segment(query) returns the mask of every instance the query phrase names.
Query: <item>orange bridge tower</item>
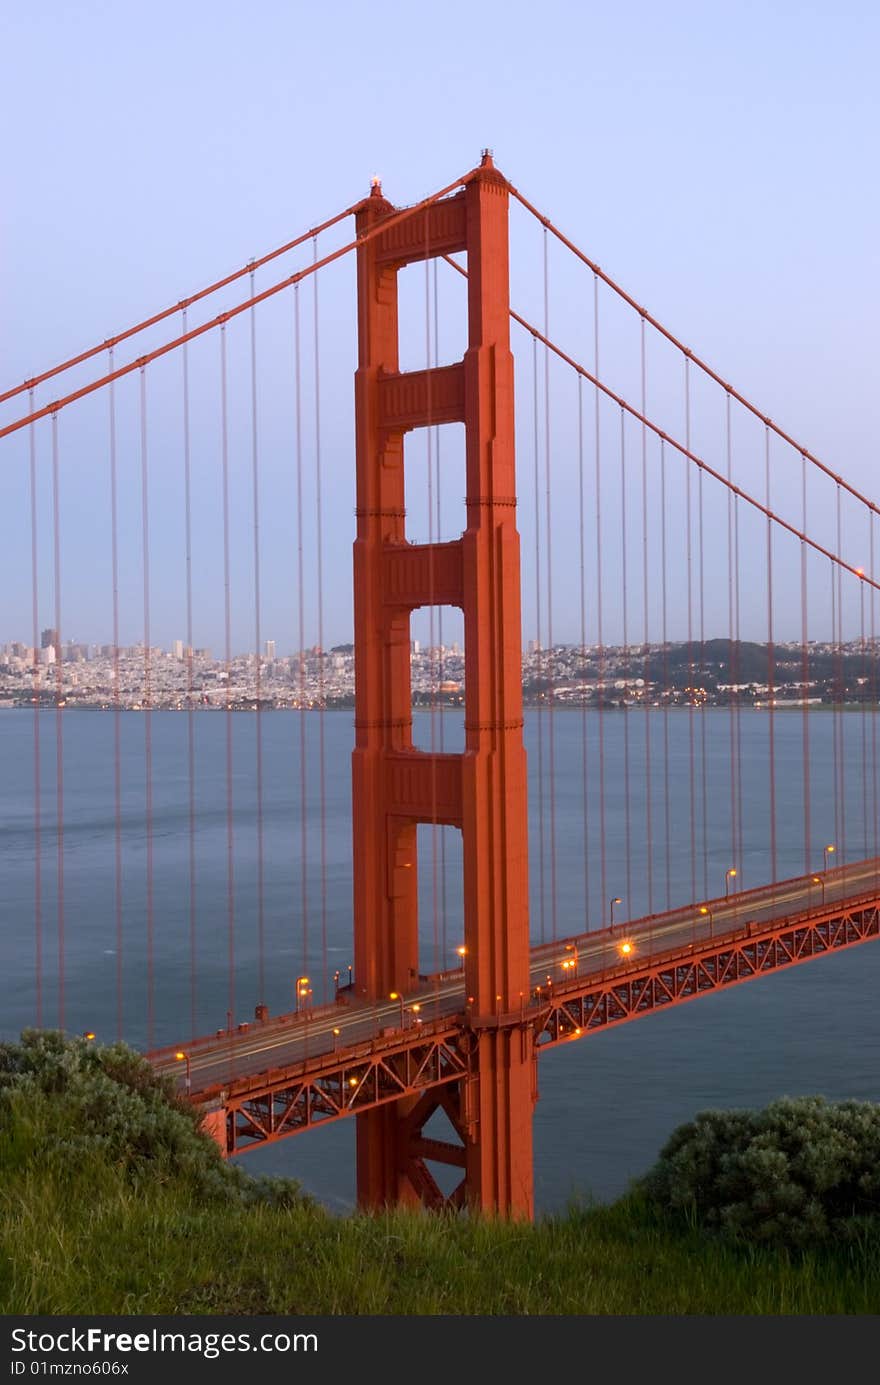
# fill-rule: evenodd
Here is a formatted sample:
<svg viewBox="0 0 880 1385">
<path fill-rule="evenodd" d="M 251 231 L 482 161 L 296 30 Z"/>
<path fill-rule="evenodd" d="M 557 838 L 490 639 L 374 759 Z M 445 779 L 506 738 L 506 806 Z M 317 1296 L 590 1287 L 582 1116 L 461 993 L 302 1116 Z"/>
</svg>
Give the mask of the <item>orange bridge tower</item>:
<svg viewBox="0 0 880 1385">
<path fill-rule="evenodd" d="M 526 1218 L 533 1214 L 532 1118 L 537 1089 L 533 1030 L 522 1015 L 529 988 L 527 801 L 521 678 L 520 550 L 516 526 L 513 363 L 509 330 L 508 185 L 487 152 L 460 191 L 375 234 L 358 252 L 358 368 L 356 376 L 357 536 L 354 547 L 356 726 L 353 778 L 355 986 L 368 1001 L 412 993 L 418 974 L 417 824 L 434 822 L 459 828 L 463 836 L 465 974 L 468 1022 L 461 1041 L 469 1047 L 469 1076 L 453 1086 L 436 1087 L 417 1100 L 400 1100 L 357 1116 L 358 1198 L 363 1207 L 376 1207 L 403 1202 L 463 1206 L 488 1214 Z M 430 604 L 458 606 L 463 611 L 465 639 L 465 749 L 463 754 L 431 754 L 412 747 L 410 612 Z M 397 273 L 405 264 L 463 251 L 468 255 L 468 345 L 463 361 L 429 370 L 399 371 Z M 406 538 L 404 497 L 405 435 L 410 429 L 463 422 L 466 441 L 466 528 L 453 543 L 411 544 Z M 376 185 L 357 213 L 358 232 L 374 228 L 395 211 Z M 464 1171 L 454 1193 L 445 1198 L 428 1166 L 432 1160 Z M 425 1124 L 442 1108 L 459 1142 L 427 1137 Z"/>
</svg>

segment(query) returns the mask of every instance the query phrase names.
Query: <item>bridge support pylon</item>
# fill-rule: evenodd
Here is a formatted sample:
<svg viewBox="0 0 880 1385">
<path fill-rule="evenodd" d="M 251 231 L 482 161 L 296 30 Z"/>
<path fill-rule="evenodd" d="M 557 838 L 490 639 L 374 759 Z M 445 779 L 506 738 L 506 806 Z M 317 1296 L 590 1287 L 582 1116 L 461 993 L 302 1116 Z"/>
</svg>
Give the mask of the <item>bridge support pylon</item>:
<svg viewBox="0 0 880 1385">
<path fill-rule="evenodd" d="M 520 1018 L 529 990 L 527 799 L 521 684 L 520 552 L 516 526 L 513 363 L 509 335 L 508 185 L 487 154 L 461 190 L 376 234 L 358 252 L 359 361 L 356 379 L 357 534 L 354 549 L 356 736 L 353 764 L 355 988 L 368 1001 L 414 993 L 419 977 L 416 828 L 420 822 L 455 826 L 463 832 L 466 1025 L 461 1035 L 471 1054 L 471 1076 L 429 1102 L 397 1102 L 357 1117 L 358 1198 L 366 1208 L 407 1202 L 461 1206 L 490 1215 L 524 1218 L 533 1216 L 532 1131 L 536 1059 L 532 1029 Z M 410 615 L 415 608 L 432 604 L 457 605 L 463 610 L 465 637 L 465 752 L 460 755 L 427 753 L 413 748 L 410 673 Z M 399 371 L 397 275 L 406 264 L 464 250 L 468 269 L 468 345 L 463 361 L 422 371 Z M 413 545 L 405 537 L 404 434 L 411 429 L 454 422 L 464 423 L 466 446 L 465 529 L 458 541 Z M 358 231 L 372 229 L 395 211 L 376 185 L 357 213 Z M 432 1159 L 464 1170 L 456 1191 L 445 1198 L 425 1164 Z M 426 1137 L 425 1123 L 442 1107 L 460 1144 Z"/>
</svg>

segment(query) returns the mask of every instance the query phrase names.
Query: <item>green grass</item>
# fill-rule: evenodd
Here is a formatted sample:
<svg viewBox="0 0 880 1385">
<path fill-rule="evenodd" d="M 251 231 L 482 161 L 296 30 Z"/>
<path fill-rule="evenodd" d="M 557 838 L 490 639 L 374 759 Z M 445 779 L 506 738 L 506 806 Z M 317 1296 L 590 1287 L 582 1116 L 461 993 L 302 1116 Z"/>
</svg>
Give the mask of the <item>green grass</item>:
<svg viewBox="0 0 880 1385">
<path fill-rule="evenodd" d="M 78 1050 L 74 1066 L 35 1080 L 31 1071 L 5 1078 L 0 1048 L 0 1312 L 55 1314 L 860 1314 L 880 1310 L 880 1240 L 870 1234 L 844 1247 L 803 1254 L 720 1242 L 632 1196 L 608 1207 L 585 1207 L 526 1226 L 406 1213 L 336 1219 L 291 1192 L 279 1197 L 222 1165 L 211 1142 L 195 1135 L 189 1115 L 174 1104 L 157 1146 L 145 1146 L 139 1136 L 107 1140 L 85 1109 L 94 1105 L 94 1089 L 85 1103 L 76 1092 L 83 1070 L 90 1083 L 97 1054 Z M 81 1128 L 67 1139 L 72 1116 Z"/>
<path fill-rule="evenodd" d="M 0 1308 L 5 1313 L 56 1314 L 184 1313 L 295 1314 L 854 1314 L 878 1311 L 879 1247 L 862 1244 L 838 1252 L 789 1257 L 786 1253 L 717 1245 L 698 1233 L 666 1225 L 646 1207 L 627 1201 L 522 1227 L 404 1214 L 336 1220 L 310 1209 L 199 1207 L 173 1185 L 152 1189 L 148 1195 L 126 1188 L 106 1170 L 71 1187 L 35 1171 L 3 1190 L 0 1238 Z"/>
</svg>

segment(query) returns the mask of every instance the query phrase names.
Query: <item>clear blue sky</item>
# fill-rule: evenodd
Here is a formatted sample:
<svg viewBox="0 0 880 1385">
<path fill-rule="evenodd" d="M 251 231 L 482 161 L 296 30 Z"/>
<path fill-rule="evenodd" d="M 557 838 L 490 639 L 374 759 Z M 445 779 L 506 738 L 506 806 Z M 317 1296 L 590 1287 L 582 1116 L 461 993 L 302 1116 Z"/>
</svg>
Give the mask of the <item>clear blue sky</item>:
<svg viewBox="0 0 880 1385">
<path fill-rule="evenodd" d="M 880 9 L 868 0 L 773 0 L 769 3 L 583 3 L 453 0 L 442 7 L 338 0 L 334 5 L 153 0 L 149 5 L 50 0 L 38 5 L 4 5 L 0 26 L 0 112 L 4 134 L 4 192 L 0 218 L 0 384 L 11 383 L 177 299 L 364 194 L 375 171 L 395 202 L 415 200 L 474 164 L 486 143 L 507 175 L 641 300 L 773 416 L 869 493 L 878 493 L 880 228 L 877 158 Z M 349 636 L 351 500 L 335 514 L 331 497 L 326 643 Z M 17 569 L 1 572 L 0 640 L 29 635 L 30 585 Z M 77 513 L 73 465 L 89 466 L 89 457 L 66 455 L 66 551 L 71 565 L 84 558 L 92 512 Z M 69 634 L 109 639 L 106 610 L 91 609 L 86 588 Z M 163 606 L 160 550 L 154 637 L 165 644 L 182 632 L 170 596 Z M 205 610 L 205 642 L 218 646 L 221 634 L 215 614 Z M 137 592 L 132 577 L 127 634 L 137 636 Z M 124 541 L 138 538 L 133 509 L 122 518 Z M 266 588 L 283 581 L 268 556 Z M 280 635 L 268 613 L 263 634 Z M 247 646 L 244 614 L 236 644 Z"/>
</svg>

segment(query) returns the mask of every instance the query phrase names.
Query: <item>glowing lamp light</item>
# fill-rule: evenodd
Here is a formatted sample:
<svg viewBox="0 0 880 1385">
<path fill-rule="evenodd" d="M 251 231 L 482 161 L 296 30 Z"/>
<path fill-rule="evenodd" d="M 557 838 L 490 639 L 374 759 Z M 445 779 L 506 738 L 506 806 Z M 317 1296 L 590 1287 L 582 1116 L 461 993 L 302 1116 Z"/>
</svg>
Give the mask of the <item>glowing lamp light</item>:
<svg viewBox="0 0 880 1385">
<path fill-rule="evenodd" d="M 620 945 L 620 951 L 624 956 L 630 955 L 633 951 L 633 943 L 626 941 Z"/>
</svg>

